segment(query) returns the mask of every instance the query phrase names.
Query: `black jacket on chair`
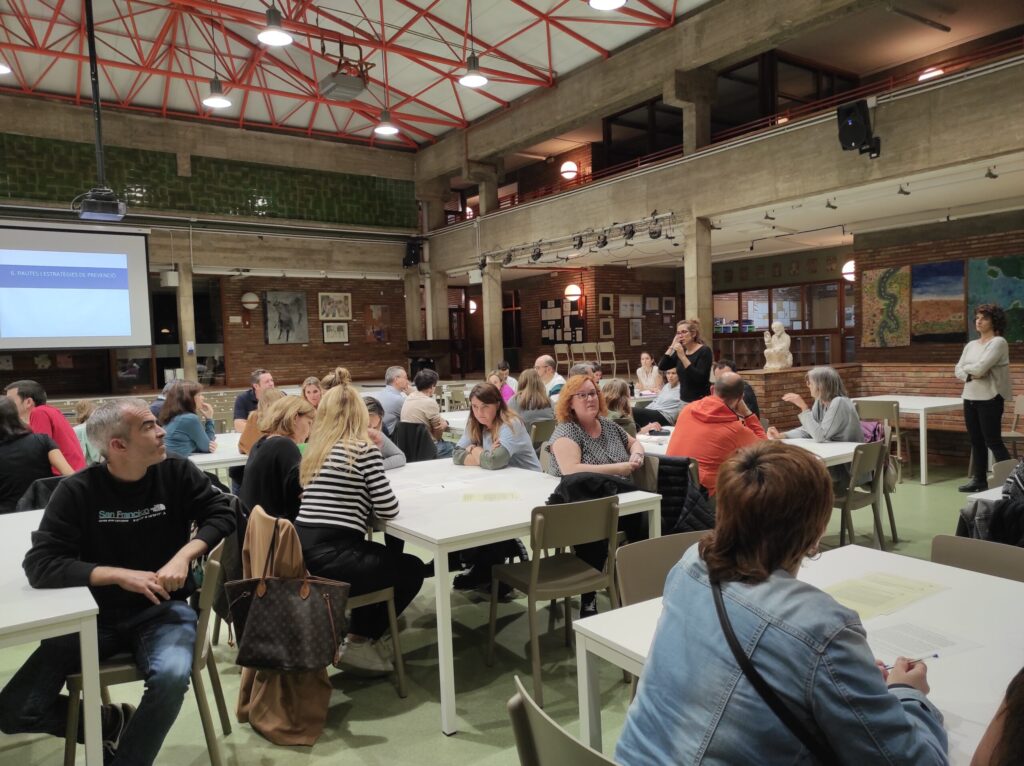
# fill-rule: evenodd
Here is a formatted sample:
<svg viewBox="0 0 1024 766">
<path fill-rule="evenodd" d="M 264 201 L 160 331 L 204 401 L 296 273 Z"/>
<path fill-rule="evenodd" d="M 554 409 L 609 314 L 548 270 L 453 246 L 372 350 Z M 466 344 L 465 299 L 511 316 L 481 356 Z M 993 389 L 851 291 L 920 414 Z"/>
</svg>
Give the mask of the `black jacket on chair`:
<svg viewBox="0 0 1024 766">
<path fill-rule="evenodd" d="M 390 438 L 405 455 L 409 463 L 437 459 L 437 448 L 426 426 L 420 423 L 414 423 L 398 422 Z"/>
<path fill-rule="evenodd" d="M 28 488 L 18 501 L 15 508 L 17 512 L 45 508 L 50 497 L 59 483 L 63 480 L 64 476 L 54 476 L 35 480 Z"/>
<path fill-rule="evenodd" d="M 620 477 L 597 473 L 584 472 L 563 476 L 554 491 L 545 504 L 552 505 L 608 497 L 627 492 L 636 491 L 637 487 L 632 483 Z"/>
<path fill-rule="evenodd" d="M 661 494 L 662 533 L 666 534 L 713 529 L 715 521 L 715 513 L 709 502 L 705 489 L 701 485 L 691 486 L 689 470 L 690 459 L 685 457 L 673 457 L 659 456 L 658 473 L 658 493 Z"/>
</svg>

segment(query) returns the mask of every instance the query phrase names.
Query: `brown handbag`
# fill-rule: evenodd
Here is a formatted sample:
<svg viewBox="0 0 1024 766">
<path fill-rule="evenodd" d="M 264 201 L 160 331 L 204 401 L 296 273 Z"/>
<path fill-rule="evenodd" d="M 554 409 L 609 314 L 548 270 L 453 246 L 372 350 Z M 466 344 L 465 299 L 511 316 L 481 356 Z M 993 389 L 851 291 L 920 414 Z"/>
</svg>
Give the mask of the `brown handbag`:
<svg viewBox="0 0 1024 766">
<path fill-rule="evenodd" d="M 341 639 L 345 634 L 345 609 L 350 588 L 348 583 L 310 576 L 307 571 L 302 578 L 280 578 L 273 576 L 273 561 L 282 520 L 277 520 L 262 577 L 233 581 L 225 584 L 230 611 L 237 632 L 239 649 L 236 661 L 241 666 L 278 671 L 296 671 L 321 669 L 340 660 Z"/>
</svg>

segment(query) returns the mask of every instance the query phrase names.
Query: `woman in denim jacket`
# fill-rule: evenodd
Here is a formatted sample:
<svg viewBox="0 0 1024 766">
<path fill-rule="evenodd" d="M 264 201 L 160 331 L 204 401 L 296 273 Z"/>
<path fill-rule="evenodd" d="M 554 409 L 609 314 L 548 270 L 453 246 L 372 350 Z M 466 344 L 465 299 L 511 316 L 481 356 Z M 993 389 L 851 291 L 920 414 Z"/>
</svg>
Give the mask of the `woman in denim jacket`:
<svg viewBox="0 0 1024 766">
<path fill-rule="evenodd" d="M 774 713 L 743 674 L 724 637 L 712 595 L 711 578 L 720 584 L 727 614 L 739 642 L 757 670 L 803 726 L 831 748 L 840 764 L 947 764 L 947 739 L 940 712 L 927 699 L 926 665 L 900 658 L 889 673 L 874 660 L 858 615 L 813 586 L 795 578 L 804 557 L 815 554 L 832 510 L 831 480 L 823 464 L 801 448 L 767 440 L 741 450 L 723 464 L 717 480 L 717 516 L 715 530 L 687 552 L 665 582 L 663 614 L 616 752 L 616 762 L 628 766 L 667 764 L 815 764 L 812 754 Z"/>
</svg>

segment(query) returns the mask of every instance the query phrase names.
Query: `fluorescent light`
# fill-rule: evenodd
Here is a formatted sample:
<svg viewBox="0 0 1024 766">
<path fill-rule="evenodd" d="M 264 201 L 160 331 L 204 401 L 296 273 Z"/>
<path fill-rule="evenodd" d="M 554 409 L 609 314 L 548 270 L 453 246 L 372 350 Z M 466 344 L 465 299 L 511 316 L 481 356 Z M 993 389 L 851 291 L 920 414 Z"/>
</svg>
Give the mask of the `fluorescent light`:
<svg viewBox="0 0 1024 766">
<path fill-rule="evenodd" d="M 217 77 L 210 81 L 209 91 L 209 95 L 203 99 L 203 104 L 212 109 L 223 109 L 231 106 L 232 102 L 224 95 L 222 84 Z"/>
<path fill-rule="evenodd" d="M 260 42 L 266 45 L 274 47 L 279 47 L 288 45 L 293 42 L 292 36 L 283 30 L 281 13 L 273 6 L 266 11 L 267 23 L 266 28 L 259 33 L 257 37 Z"/>
<path fill-rule="evenodd" d="M 381 136 L 392 136 L 399 133 L 399 128 L 391 122 L 389 109 L 384 109 L 381 114 L 380 122 L 374 128 L 374 133 Z"/>
<path fill-rule="evenodd" d="M 626 4 L 626 0 L 588 0 L 591 8 L 601 11 L 609 11 L 616 10 L 622 7 Z"/>
<path fill-rule="evenodd" d="M 459 80 L 459 84 L 471 88 L 477 88 L 485 86 L 488 82 L 487 77 L 482 74 L 480 70 L 478 57 L 475 53 L 471 53 L 467 59 L 467 72 Z"/>
<path fill-rule="evenodd" d="M 940 76 L 944 74 L 944 69 L 933 67 L 925 70 L 923 73 L 919 75 L 918 80 L 920 82 L 926 81 Z"/>
<path fill-rule="evenodd" d="M 10 74 L 12 70 L 10 66 L 0 59 L 0 75 L 5 75 Z"/>
</svg>

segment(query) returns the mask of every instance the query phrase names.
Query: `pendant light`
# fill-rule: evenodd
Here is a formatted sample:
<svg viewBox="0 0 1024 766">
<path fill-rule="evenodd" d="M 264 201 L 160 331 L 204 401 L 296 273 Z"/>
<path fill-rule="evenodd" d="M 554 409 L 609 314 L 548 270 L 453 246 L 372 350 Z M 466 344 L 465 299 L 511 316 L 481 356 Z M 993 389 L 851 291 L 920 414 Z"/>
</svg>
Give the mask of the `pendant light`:
<svg viewBox="0 0 1024 766">
<path fill-rule="evenodd" d="M 373 129 L 375 134 L 381 136 L 392 136 L 399 133 L 399 129 L 391 120 L 389 109 L 386 108 L 382 110 L 379 123 Z"/>
<path fill-rule="evenodd" d="M 223 88 L 221 81 L 216 76 L 210 81 L 209 88 L 209 94 L 203 100 L 203 104 L 212 109 L 223 109 L 231 106 L 232 102 L 224 95 Z"/>
<path fill-rule="evenodd" d="M 257 37 L 260 42 L 271 47 L 278 47 L 290 45 L 293 41 L 292 36 L 282 28 L 282 14 L 273 4 L 266 12 L 267 23 L 265 28 L 259 33 Z"/>
<path fill-rule="evenodd" d="M 470 0 L 469 7 L 469 17 L 470 31 L 469 35 L 470 47 L 470 53 L 467 58 L 466 69 L 466 73 L 460 77 L 459 84 L 465 87 L 475 89 L 487 85 L 488 81 L 487 77 L 480 72 L 479 59 L 475 51 L 473 24 L 472 4 Z"/>
<path fill-rule="evenodd" d="M 616 10 L 622 7 L 626 4 L 626 0 L 589 0 L 590 7 L 599 11 L 611 11 Z"/>
<path fill-rule="evenodd" d="M 11 67 L 4 61 L 0 59 L 0 75 L 6 75 L 11 73 L 12 71 Z"/>
</svg>

